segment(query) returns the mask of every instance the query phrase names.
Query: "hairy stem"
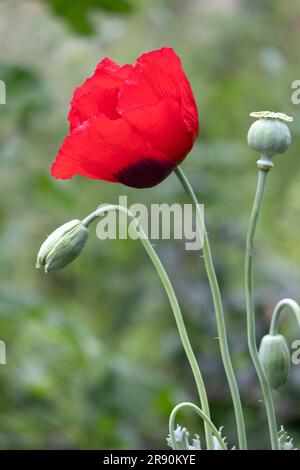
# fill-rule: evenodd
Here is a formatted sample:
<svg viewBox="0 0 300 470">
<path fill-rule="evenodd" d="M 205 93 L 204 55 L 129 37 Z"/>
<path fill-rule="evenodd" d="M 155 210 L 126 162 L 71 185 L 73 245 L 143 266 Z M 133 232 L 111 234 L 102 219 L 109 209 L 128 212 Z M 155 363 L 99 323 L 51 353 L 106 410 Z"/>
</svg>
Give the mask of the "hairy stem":
<svg viewBox="0 0 300 470">
<path fill-rule="evenodd" d="M 215 272 L 209 241 L 204 222 L 202 213 L 199 206 L 196 196 L 189 182 L 180 167 L 176 167 L 175 172 L 184 189 L 192 202 L 196 212 L 197 224 L 197 228 L 200 234 L 200 239 L 203 235 L 203 253 L 205 266 L 212 294 L 216 318 L 217 327 L 220 345 L 221 354 L 233 401 L 235 416 L 238 434 L 239 445 L 240 449 L 247 450 L 247 444 L 244 420 L 243 412 L 238 388 L 231 360 L 228 344 L 224 315 L 221 296 L 217 278 Z"/>
<path fill-rule="evenodd" d="M 139 223 L 138 219 L 128 210 L 122 206 L 112 205 L 107 205 L 99 208 L 93 213 L 86 217 L 82 222 L 83 225 L 87 226 L 97 218 L 103 215 L 109 211 L 118 211 L 126 214 L 131 219 L 137 234 L 156 269 L 164 287 L 171 305 L 181 340 L 184 349 L 193 373 L 199 395 L 201 406 L 206 416 L 210 419 L 210 410 L 204 383 L 199 367 L 188 337 L 183 318 L 175 293 L 169 278 L 158 256 Z M 205 432 L 207 448 L 211 450 L 213 446 L 211 430 L 209 425 L 205 421 Z"/>
<path fill-rule="evenodd" d="M 266 179 L 268 171 L 260 169 L 259 172 L 258 183 L 249 225 L 246 248 L 245 271 L 245 283 L 247 314 L 247 331 L 249 351 L 257 373 L 262 389 L 267 415 L 271 441 L 272 449 L 279 450 L 276 420 L 273 402 L 272 392 L 259 358 L 256 342 L 255 319 L 254 299 L 253 290 L 253 262 L 254 242 L 257 224 L 260 211 L 262 204 Z"/>
</svg>

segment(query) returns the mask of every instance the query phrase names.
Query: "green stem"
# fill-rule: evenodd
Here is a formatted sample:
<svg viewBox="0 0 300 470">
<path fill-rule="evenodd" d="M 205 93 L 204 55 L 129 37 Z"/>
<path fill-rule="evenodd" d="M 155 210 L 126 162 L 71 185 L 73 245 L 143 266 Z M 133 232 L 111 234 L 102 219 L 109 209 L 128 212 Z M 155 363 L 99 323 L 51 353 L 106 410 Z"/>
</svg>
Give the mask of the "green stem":
<svg viewBox="0 0 300 470">
<path fill-rule="evenodd" d="M 175 172 L 187 194 L 193 203 L 196 212 L 197 226 L 200 236 L 204 235 L 203 244 L 203 253 L 205 266 L 212 294 L 215 311 L 221 354 L 224 366 L 232 397 L 238 433 L 239 446 L 241 450 L 247 449 L 247 445 L 245 427 L 242 407 L 238 388 L 231 360 L 228 344 L 224 315 L 221 296 L 217 278 L 215 272 L 209 241 L 204 222 L 201 210 L 194 192 L 189 182 L 180 167 L 176 167 Z"/>
<path fill-rule="evenodd" d="M 175 421 L 177 414 L 182 408 L 186 407 L 191 409 L 197 413 L 210 428 L 212 432 L 215 436 L 222 450 L 228 450 L 224 442 L 220 433 L 210 419 L 199 407 L 192 403 L 188 402 L 184 402 L 179 404 L 173 409 L 169 419 L 169 432 L 173 450 L 178 450 L 174 431 L 175 427 Z"/>
<path fill-rule="evenodd" d="M 287 298 L 280 300 L 276 306 L 273 312 L 272 317 L 270 328 L 270 332 L 269 330 L 270 335 L 277 335 L 278 333 L 278 329 L 280 316 L 282 311 L 287 307 L 291 308 L 290 309 L 294 314 L 298 323 L 298 324 L 300 328 L 300 307 L 297 302 L 291 299 Z"/>
<path fill-rule="evenodd" d="M 248 343 L 250 354 L 256 370 L 261 386 L 264 398 L 267 415 L 271 441 L 272 449 L 279 450 L 276 420 L 271 389 L 260 361 L 256 343 L 255 320 L 255 315 L 253 289 L 253 260 L 254 242 L 256 229 L 259 215 L 262 204 L 266 179 L 268 171 L 260 169 L 259 172 L 258 183 L 249 225 L 246 248 L 245 271 L 245 284 L 247 311 L 247 325 Z"/>
<path fill-rule="evenodd" d="M 170 302 L 172 308 L 179 333 L 186 355 L 193 373 L 200 399 L 201 406 L 206 415 L 210 418 L 210 410 L 204 383 L 198 364 L 189 340 L 180 308 L 173 288 L 169 278 L 159 258 L 139 223 L 138 219 L 129 211 L 125 207 L 114 205 L 107 205 L 99 208 L 83 220 L 82 222 L 86 227 L 97 218 L 109 211 L 118 211 L 126 214 L 133 222 L 135 226 L 134 227 L 144 247 L 156 269 L 159 276 L 162 282 Z M 207 448 L 212 449 L 213 445 L 210 427 L 205 422 L 205 431 Z"/>
</svg>

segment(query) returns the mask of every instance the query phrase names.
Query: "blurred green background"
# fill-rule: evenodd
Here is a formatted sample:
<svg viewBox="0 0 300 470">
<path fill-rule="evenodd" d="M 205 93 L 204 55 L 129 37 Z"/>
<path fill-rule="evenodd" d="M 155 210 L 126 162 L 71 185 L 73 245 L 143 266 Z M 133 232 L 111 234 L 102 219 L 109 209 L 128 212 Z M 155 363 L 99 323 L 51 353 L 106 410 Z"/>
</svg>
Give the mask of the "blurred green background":
<svg viewBox="0 0 300 470">
<path fill-rule="evenodd" d="M 93 228 L 89 242 L 82 256 L 66 269 L 47 276 L 35 269 L 36 253 L 46 235 L 59 225 L 71 219 L 84 217 L 102 202 L 117 203 L 120 194 L 128 196 L 128 202 L 187 202 L 176 177 L 172 175 L 157 188 L 137 191 L 118 185 L 78 177 L 70 181 L 56 181 L 50 177 L 49 168 L 67 131 L 67 115 L 72 92 L 106 55 L 122 63 L 133 62 L 143 51 L 172 45 L 180 56 L 195 93 L 199 109 L 200 133 L 198 141 L 183 166 L 205 208 L 205 215 L 224 299 L 231 350 L 243 400 L 250 447 L 265 448 L 268 444 L 266 418 L 259 387 L 246 347 L 246 327 L 242 272 L 246 229 L 257 177 L 256 154 L 247 148 L 246 137 L 251 111 L 267 109 L 289 113 L 296 119 L 291 126 L 293 145 L 286 155 L 278 157 L 268 183 L 265 205 L 259 227 L 255 275 L 258 337 L 267 331 L 272 308 L 282 297 L 290 296 L 299 301 L 300 262 L 299 239 L 300 196 L 299 126 L 300 108 L 291 103 L 291 83 L 299 78 L 299 53 L 300 5 L 298 1 L 266 0 L 96 0 L 67 2 L 62 0 L 35 1 L 0 0 L 0 78 L 7 84 L 7 105 L 0 105 L 0 251 L 0 338 L 7 343 L 7 365 L 0 366 L 0 449 L 165 448 L 169 413 L 174 405 L 183 400 L 197 401 L 197 393 L 166 297 L 152 266 L 139 243 L 132 241 L 98 241 Z M 170 275 L 181 303 L 193 346 L 205 378 L 215 425 L 222 426 L 231 446 L 237 442 L 232 405 L 220 357 L 211 298 L 202 259 L 197 252 L 185 252 L 183 242 L 169 240 L 157 242 L 157 249 Z M 293 366 L 288 384 L 275 398 L 279 424 L 283 424 L 300 446 L 300 367 Z M 200 420 L 187 413 L 179 419 L 194 432 L 202 433 Z M 291 342 L 300 336 L 292 317 L 281 327 Z"/>
</svg>

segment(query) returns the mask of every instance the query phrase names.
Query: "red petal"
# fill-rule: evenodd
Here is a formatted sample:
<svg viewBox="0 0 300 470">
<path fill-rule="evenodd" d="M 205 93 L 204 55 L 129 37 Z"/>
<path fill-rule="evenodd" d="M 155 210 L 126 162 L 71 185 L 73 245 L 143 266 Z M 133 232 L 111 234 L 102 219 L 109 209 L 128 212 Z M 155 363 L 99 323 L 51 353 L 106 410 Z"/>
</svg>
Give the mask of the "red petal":
<svg viewBox="0 0 300 470">
<path fill-rule="evenodd" d="M 184 158 L 191 149 L 193 144 L 193 139 L 187 131 L 186 127 L 182 119 L 181 108 L 178 102 L 170 98 L 165 98 L 157 104 L 153 106 L 133 108 L 126 110 L 121 119 L 126 119 L 135 130 L 147 141 L 151 143 L 152 147 L 165 155 L 177 164 Z"/>
<path fill-rule="evenodd" d="M 172 98 L 178 102 L 181 106 L 182 118 L 193 139 L 196 138 L 198 131 L 198 115 L 197 108 L 189 82 L 182 68 L 181 61 L 172 48 L 162 48 L 162 49 L 144 54 L 138 58 L 136 65 L 123 85 L 120 90 L 118 110 L 121 114 L 125 111 L 132 108 L 148 106 L 152 106 L 156 104 L 163 98 Z"/>
<path fill-rule="evenodd" d="M 106 116 L 102 115 L 86 123 L 69 133 L 63 144 L 51 169 L 52 175 L 57 178 L 68 179 L 77 174 L 97 179 L 101 179 L 114 182 L 118 181 L 129 186 L 140 187 L 149 187 L 157 184 L 165 178 L 174 168 L 174 162 L 155 149 L 138 133 L 133 131 L 129 123 L 124 119 L 109 120 Z"/>
<path fill-rule="evenodd" d="M 104 113 L 109 119 L 116 119 L 120 117 L 119 113 L 116 111 L 119 89 L 120 86 L 134 68 L 130 65 L 126 65 L 122 67 L 105 57 L 98 65 L 93 75 L 89 78 L 79 87 L 75 91 L 72 99 L 70 112 L 68 117 L 71 130 L 81 125 L 87 120 Z"/>
</svg>

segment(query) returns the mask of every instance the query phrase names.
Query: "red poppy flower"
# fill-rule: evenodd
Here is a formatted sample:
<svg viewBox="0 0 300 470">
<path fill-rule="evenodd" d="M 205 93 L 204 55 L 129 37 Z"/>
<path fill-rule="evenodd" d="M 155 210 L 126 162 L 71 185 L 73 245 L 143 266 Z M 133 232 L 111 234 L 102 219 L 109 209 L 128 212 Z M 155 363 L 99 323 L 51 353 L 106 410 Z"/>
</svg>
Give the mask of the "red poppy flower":
<svg viewBox="0 0 300 470">
<path fill-rule="evenodd" d="M 134 66 L 130 65 L 120 66 L 107 57 L 99 63 L 92 77 L 88 78 L 74 93 L 69 114 L 70 130 L 51 168 L 52 175 L 57 178 L 68 179 L 77 174 L 87 177 L 122 183 L 129 186 L 141 188 L 154 186 L 162 181 L 185 157 L 192 147 L 198 132 L 198 116 L 197 109 L 190 85 L 181 65 L 179 58 L 171 48 L 164 48 L 141 55 Z"/>
</svg>

